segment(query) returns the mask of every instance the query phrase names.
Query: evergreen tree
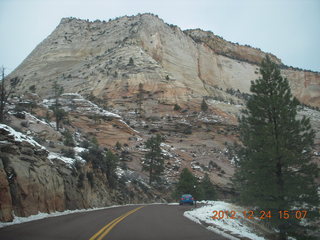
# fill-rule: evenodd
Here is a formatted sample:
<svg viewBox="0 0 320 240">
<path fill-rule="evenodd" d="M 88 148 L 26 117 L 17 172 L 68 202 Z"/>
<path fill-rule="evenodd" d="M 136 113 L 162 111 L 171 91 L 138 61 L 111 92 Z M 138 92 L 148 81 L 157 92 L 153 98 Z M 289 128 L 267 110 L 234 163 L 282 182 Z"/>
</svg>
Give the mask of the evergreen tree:
<svg viewBox="0 0 320 240">
<path fill-rule="evenodd" d="M 108 181 L 111 187 L 115 187 L 117 182 L 118 177 L 117 176 L 116 171 L 119 161 L 119 160 L 118 156 L 114 154 L 114 153 L 109 150 L 105 153 L 105 157 L 106 163 L 105 162 L 106 168 L 106 172 L 105 170 L 107 177 Z"/>
<path fill-rule="evenodd" d="M 205 100 L 204 101 L 204 97 L 201 104 L 201 111 L 206 112 L 208 110 L 208 106 Z"/>
<path fill-rule="evenodd" d="M 144 92 L 143 85 L 142 83 L 139 83 L 139 85 L 137 97 L 138 112 L 140 117 L 142 116 L 142 104 L 144 96 Z"/>
<path fill-rule="evenodd" d="M 130 57 L 128 65 L 131 66 L 135 65 L 134 64 L 134 61 L 132 57 Z"/>
<path fill-rule="evenodd" d="M 199 183 L 197 179 L 188 168 L 184 168 L 181 173 L 179 177 L 179 180 L 176 187 L 175 193 L 175 197 L 178 197 L 182 195 L 183 194 L 190 194 L 197 200 L 199 200 L 203 198 L 203 191 L 202 187 Z"/>
<path fill-rule="evenodd" d="M 65 138 L 64 141 L 65 146 L 75 147 L 75 143 L 72 135 L 70 131 L 68 130 L 66 130 L 63 134 Z"/>
<path fill-rule="evenodd" d="M 117 155 L 113 154 L 110 150 L 106 151 L 105 151 L 101 148 L 99 146 L 95 138 L 93 138 L 93 140 L 90 144 L 89 148 L 87 151 L 81 152 L 80 156 L 88 162 L 92 163 L 93 168 L 98 169 L 99 169 L 104 173 L 105 173 L 108 180 L 108 182 L 113 189 L 116 186 L 117 180 L 116 170 L 118 165 L 119 159 Z"/>
<path fill-rule="evenodd" d="M 56 119 L 56 130 L 59 131 L 60 123 L 62 119 L 66 116 L 66 112 L 62 109 L 60 107 L 59 101 L 59 97 L 61 96 L 64 91 L 63 87 L 60 85 L 55 81 L 52 86 L 54 95 L 55 103 L 53 107 L 52 108 L 53 111 Z"/>
<path fill-rule="evenodd" d="M 300 221 L 294 217 L 287 219 L 279 219 L 279 211 L 290 211 L 294 209 L 308 210 L 308 219 L 318 216 L 319 210 L 319 201 L 314 180 L 319 170 L 316 165 L 311 162 L 313 141 L 315 134 L 311 127 L 309 119 L 305 117 L 297 119 L 297 109 L 299 102 L 292 96 L 287 79 L 283 78 L 277 65 L 271 61 L 267 56 L 261 64 L 260 73 L 262 77 L 251 83 L 251 89 L 252 95 L 247 103 L 247 110 L 243 110 L 243 115 L 240 119 L 240 139 L 243 145 L 238 152 L 239 161 L 235 177 L 235 185 L 240 194 L 239 201 L 246 205 L 255 206 L 260 210 L 271 211 L 273 216 L 269 219 L 271 224 L 279 230 L 279 239 L 287 239 L 288 235 L 300 234 L 305 230 L 300 228 Z"/>
<path fill-rule="evenodd" d="M 205 174 L 204 178 L 202 179 L 201 184 L 200 184 L 203 190 L 203 199 L 206 200 L 216 200 L 216 192 L 214 186 L 211 181 L 208 175 L 209 174 Z"/>
<path fill-rule="evenodd" d="M 149 183 L 150 185 L 153 181 L 157 181 L 163 172 L 164 170 L 164 160 L 163 155 L 162 155 L 160 146 L 162 141 L 161 137 L 158 133 L 155 137 L 152 137 L 145 142 L 145 146 L 149 151 L 145 154 L 145 158 L 142 162 L 142 166 L 144 171 L 149 171 Z"/>
<path fill-rule="evenodd" d="M 4 68 L 2 66 L 2 78 L 0 84 L 0 123 L 3 123 L 5 119 L 5 115 L 7 114 L 6 109 L 6 105 L 8 101 L 8 99 L 12 91 L 12 88 L 8 91 L 5 86 Z"/>
<path fill-rule="evenodd" d="M 174 111 L 178 111 L 182 109 L 181 108 L 178 104 L 175 104 L 174 107 Z"/>
</svg>

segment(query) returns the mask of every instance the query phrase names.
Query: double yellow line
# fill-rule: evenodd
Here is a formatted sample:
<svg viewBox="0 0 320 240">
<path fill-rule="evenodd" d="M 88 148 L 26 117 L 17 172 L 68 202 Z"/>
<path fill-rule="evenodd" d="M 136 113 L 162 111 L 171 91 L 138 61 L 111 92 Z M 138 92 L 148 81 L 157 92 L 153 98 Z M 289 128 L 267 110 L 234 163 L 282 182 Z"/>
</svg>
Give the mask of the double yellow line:
<svg viewBox="0 0 320 240">
<path fill-rule="evenodd" d="M 128 216 L 142 208 L 144 207 L 142 206 L 137 208 L 136 208 L 130 211 L 115 219 L 103 227 L 103 228 L 90 238 L 90 240 L 102 240 L 116 225 Z"/>
</svg>

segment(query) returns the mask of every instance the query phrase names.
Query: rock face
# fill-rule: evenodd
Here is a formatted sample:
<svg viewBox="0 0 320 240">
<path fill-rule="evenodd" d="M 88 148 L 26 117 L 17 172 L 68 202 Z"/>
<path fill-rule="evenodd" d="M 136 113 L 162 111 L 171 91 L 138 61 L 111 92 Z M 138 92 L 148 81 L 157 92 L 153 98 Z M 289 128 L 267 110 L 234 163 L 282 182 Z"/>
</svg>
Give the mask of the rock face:
<svg viewBox="0 0 320 240">
<path fill-rule="evenodd" d="M 119 203 L 148 201 L 158 195 L 154 192 L 152 196 L 147 194 L 140 188 L 134 185 L 127 185 L 121 186 L 122 190 L 110 188 L 106 175 L 98 169 L 94 169 L 90 163 L 76 169 L 73 166 L 69 165 L 58 159 L 48 158 L 49 152 L 28 137 L 20 133 L 5 125 L 0 124 L 0 221 L 11 221 L 13 218 L 12 212 L 17 216 L 27 216 L 43 212 L 47 213 L 69 209 L 77 209 L 107 206 L 111 204 Z M 92 178 L 88 177 L 91 173 Z M 131 194 L 134 192 L 138 194 Z"/>
<path fill-rule="evenodd" d="M 109 22 L 101 21 L 90 22 L 71 18 L 64 18 L 52 34 L 41 43 L 10 76 L 17 93 L 27 92 L 32 85 L 36 86 L 36 92 L 43 96 L 51 94 L 50 86 L 55 79 L 62 84 L 68 92 L 87 93 L 108 100 L 116 105 L 126 102 L 122 98 L 136 95 L 139 83 L 143 83 L 145 90 L 156 94 L 157 99 L 168 104 L 181 104 L 192 101 L 197 101 L 204 96 L 215 96 L 215 86 L 224 89 L 237 89 L 248 94 L 251 80 L 258 78 L 257 70 L 258 65 L 266 54 L 259 49 L 230 43 L 211 33 L 200 30 L 191 30 L 181 31 L 179 27 L 168 25 L 154 15 L 146 14 L 119 18 Z M 294 94 L 303 103 L 314 106 L 320 106 L 320 73 L 301 71 L 284 66 L 278 58 L 270 54 L 272 60 L 281 65 L 283 75 L 288 77 Z"/>
</svg>

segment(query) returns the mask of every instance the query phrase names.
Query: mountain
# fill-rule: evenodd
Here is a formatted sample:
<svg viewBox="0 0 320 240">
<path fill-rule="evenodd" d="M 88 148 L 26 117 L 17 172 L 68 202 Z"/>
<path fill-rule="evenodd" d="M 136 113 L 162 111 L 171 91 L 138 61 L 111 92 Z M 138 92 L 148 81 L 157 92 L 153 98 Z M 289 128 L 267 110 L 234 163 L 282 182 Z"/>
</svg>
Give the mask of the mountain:
<svg viewBox="0 0 320 240">
<path fill-rule="evenodd" d="M 199 180 L 207 173 L 217 189 L 219 199 L 230 199 L 235 195 L 231 182 L 234 171 L 234 162 L 237 157 L 234 150 L 234 144 L 239 143 L 237 119 L 250 93 L 250 81 L 257 79 L 259 64 L 266 54 L 281 67 L 282 74 L 288 78 L 294 95 L 304 104 L 299 112 L 299 116 L 309 116 L 316 133 L 314 152 L 314 160 L 320 164 L 320 73 L 308 71 L 286 66 L 275 56 L 258 49 L 229 42 L 214 34 L 199 29 L 182 31 L 179 27 L 167 24 L 153 14 L 140 14 L 130 17 L 126 16 L 112 20 L 91 22 L 74 18 L 63 18 L 55 30 L 31 52 L 29 56 L 6 79 L 14 92 L 9 100 L 7 123 L 0 125 L 0 184 L 0 220 L 11 221 L 13 210 L 16 216 L 25 216 L 42 211 L 47 212 L 68 209 L 96 207 L 117 203 L 172 201 L 171 193 L 183 168 L 188 167 Z M 165 172 L 160 185 L 148 185 L 148 174 L 142 170 L 141 163 L 146 151 L 144 142 L 156 133 L 161 134 L 164 140 L 161 146 L 165 159 Z M 99 145 L 119 156 L 120 162 L 117 172 L 119 182 L 116 187 L 112 187 L 106 173 L 81 157 L 81 152 L 87 150 L 86 142 L 96 139 Z M 61 131 L 56 131 L 51 106 L 54 102 L 52 84 L 56 81 L 62 85 L 65 93 L 60 98 L 61 107 L 69 114 L 63 122 Z M 71 134 L 76 146 L 67 146 L 67 133 Z M 206 112 L 200 111 L 203 98 L 209 106 Z"/>
<path fill-rule="evenodd" d="M 146 90 L 152 92 L 159 101 L 169 104 L 184 104 L 192 100 L 199 101 L 204 96 L 214 97 L 220 94 L 215 87 L 239 90 L 244 93 L 249 93 L 250 81 L 258 78 L 257 67 L 266 54 L 261 50 L 228 42 L 210 32 L 206 32 L 198 29 L 182 31 L 179 27 L 166 24 L 156 16 L 149 14 L 140 14 L 136 16 L 119 18 L 108 22 L 98 20 L 93 22 L 71 18 L 64 18 L 53 32 L 40 44 L 36 48 L 10 76 L 10 78 L 18 77 L 15 86 L 17 95 L 27 91 L 32 85 L 36 85 L 36 91 L 41 97 L 51 93 L 47 85 L 56 80 L 63 85 L 67 92 L 76 92 L 82 94 L 92 94 L 97 97 L 110 100 L 115 105 L 126 102 L 123 97 L 131 97 L 137 90 L 139 83 L 143 83 Z M 302 102 L 311 106 L 320 106 L 320 73 L 294 69 L 283 65 L 279 59 L 273 55 L 269 54 L 274 61 L 282 66 L 282 74 L 289 79 L 294 95 Z M 134 59 L 133 64 L 129 64 L 130 58 Z"/>
</svg>

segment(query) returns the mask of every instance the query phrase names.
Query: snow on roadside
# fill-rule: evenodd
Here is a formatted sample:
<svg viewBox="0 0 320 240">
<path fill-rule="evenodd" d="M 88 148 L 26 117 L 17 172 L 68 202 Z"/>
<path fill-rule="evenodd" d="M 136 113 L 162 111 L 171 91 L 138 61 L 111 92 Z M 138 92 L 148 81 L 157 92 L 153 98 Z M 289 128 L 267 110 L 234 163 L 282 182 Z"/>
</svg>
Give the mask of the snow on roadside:
<svg viewBox="0 0 320 240">
<path fill-rule="evenodd" d="M 46 149 L 46 148 L 38 143 L 30 137 L 20 132 L 15 131 L 14 129 L 4 124 L 0 124 L 0 129 L 4 129 L 5 131 L 9 132 L 8 136 L 12 136 L 14 137 L 14 141 L 19 142 L 27 142 L 36 147 L 38 147 L 42 149 Z"/>
<path fill-rule="evenodd" d="M 246 237 L 250 239 L 259 240 L 264 240 L 264 238 L 257 235 L 253 231 L 250 227 L 246 225 L 241 213 L 242 211 L 239 206 L 236 206 L 232 204 L 221 201 L 203 201 L 199 203 L 205 203 L 208 205 L 198 208 L 194 209 L 190 211 L 185 211 L 184 216 L 197 223 L 203 222 L 209 225 L 208 230 L 217 232 L 226 231 L 230 232 L 230 234 L 234 235 L 238 235 L 242 237 Z M 237 215 L 236 219 L 225 218 L 221 219 L 212 219 L 213 211 L 221 211 L 236 211 Z M 237 239 L 236 237 L 230 236 L 229 239 Z"/>
<path fill-rule="evenodd" d="M 1 222 L 0 220 L 0 228 L 1 228 L 12 225 L 19 224 L 32 221 L 38 220 L 46 218 L 53 217 L 61 216 L 70 214 L 88 212 L 113 208 L 115 208 L 127 206 L 141 206 L 150 205 L 167 204 L 165 203 L 152 203 L 146 204 L 140 203 L 142 204 L 131 204 L 119 205 L 115 205 L 104 207 L 96 208 L 82 209 L 70 210 L 66 210 L 61 212 L 45 213 L 39 212 L 38 214 L 29 216 L 27 217 L 20 217 L 14 216 L 14 218 L 12 222 Z"/>
<path fill-rule="evenodd" d="M 113 206 L 97 208 L 84 209 L 70 210 L 66 210 L 62 212 L 44 213 L 39 212 L 38 214 L 29 216 L 27 217 L 20 217 L 14 216 L 14 218 L 12 222 L 0 222 L 0 228 L 12 225 L 28 222 L 36 220 L 38 220 L 51 217 L 61 216 L 69 214 L 77 213 L 88 212 L 93 211 L 106 209 L 110 208 L 114 208 L 124 206 L 122 205 L 113 205 Z"/>
</svg>

